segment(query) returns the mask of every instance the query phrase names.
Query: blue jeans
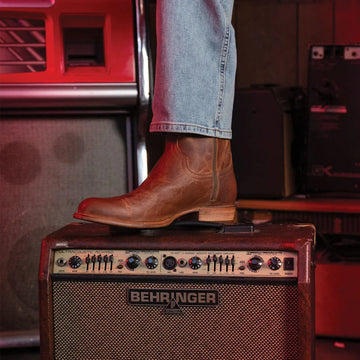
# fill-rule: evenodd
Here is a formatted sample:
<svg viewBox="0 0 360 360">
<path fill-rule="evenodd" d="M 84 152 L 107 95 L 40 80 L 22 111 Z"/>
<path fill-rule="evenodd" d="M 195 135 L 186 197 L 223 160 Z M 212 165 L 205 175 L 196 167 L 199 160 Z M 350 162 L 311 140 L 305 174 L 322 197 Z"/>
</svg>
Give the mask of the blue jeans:
<svg viewBox="0 0 360 360">
<path fill-rule="evenodd" d="M 157 0 L 157 57 L 153 106 L 153 117 L 150 127 L 150 132 L 170 132 L 196 134 L 227 139 L 231 139 L 231 124 L 235 82 L 236 60 L 236 48 L 234 30 L 231 23 L 233 0 Z"/>
</svg>

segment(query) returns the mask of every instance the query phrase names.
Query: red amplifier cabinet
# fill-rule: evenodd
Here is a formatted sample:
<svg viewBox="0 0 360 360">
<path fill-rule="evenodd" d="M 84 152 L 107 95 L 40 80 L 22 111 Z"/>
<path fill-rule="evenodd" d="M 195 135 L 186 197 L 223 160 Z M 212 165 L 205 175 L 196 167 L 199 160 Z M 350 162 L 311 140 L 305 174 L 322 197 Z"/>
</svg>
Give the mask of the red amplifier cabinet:
<svg viewBox="0 0 360 360">
<path fill-rule="evenodd" d="M 360 266 L 359 262 L 351 261 L 330 262 L 327 258 L 317 260 L 316 273 L 316 300 L 315 304 L 316 312 L 316 335 L 320 336 L 331 337 L 356 339 L 360 339 L 360 311 L 359 307 L 360 299 L 360 288 L 356 284 L 360 278 Z M 349 295 L 349 288 L 351 290 Z"/>
<path fill-rule="evenodd" d="M 2 41 L 0 45 L 1 106 L 7 108 L 69 106 L 73 107 L 90 106 L 108 106 L 123 107 L 137 104 L 138 90 L 137 66 L 138 54 L 142 49 L 139 45 L 139 12 L 141 0 L 16 0 L 18 1 L 2 0 L 0 4 L 0 32 Z"/>
<path fill-rule="evenodd" d="M 237 227 L 207 228 L 182 227 L 176 226 L 166 229 L 135 231 L 124 230 L 112 234 L 107 226 L 91 224 L 72 224 L 48 236 L 43 240 L 39 280 L 40 280 L 41 359 L 195 359 L 252 359 L 307 360 L 314 359 L 314 318 L 313 283 L 314 269 L 312 259 L 315 232 L 312 225 L 267 225 L 256 227 L 254 232 L 241 232 Z"/>
</svg>

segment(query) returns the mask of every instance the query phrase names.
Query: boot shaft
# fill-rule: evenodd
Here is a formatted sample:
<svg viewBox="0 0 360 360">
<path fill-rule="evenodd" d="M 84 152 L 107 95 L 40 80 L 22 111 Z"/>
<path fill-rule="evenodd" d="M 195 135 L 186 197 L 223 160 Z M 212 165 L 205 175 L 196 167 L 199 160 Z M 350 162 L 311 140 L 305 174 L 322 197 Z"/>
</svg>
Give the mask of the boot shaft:
<svg viewBox="0 0 360 360">
<path fill-rule="evenodd" d="M 194 175 L 207 177 L 209 175 L 212 179 L 212 184 L 213 188 L 211 196 L 211 201 L 228 203 L 236 201 L 237 191 L 237 187 L 233 167 L 231 148 L 230 140 L 209 137 L 178 135 L 169 135 L 166 140 L 167 151 L 171 151 L 170 148 L 175 147 L 186 157 L 187 167 Z"/>
</svg>

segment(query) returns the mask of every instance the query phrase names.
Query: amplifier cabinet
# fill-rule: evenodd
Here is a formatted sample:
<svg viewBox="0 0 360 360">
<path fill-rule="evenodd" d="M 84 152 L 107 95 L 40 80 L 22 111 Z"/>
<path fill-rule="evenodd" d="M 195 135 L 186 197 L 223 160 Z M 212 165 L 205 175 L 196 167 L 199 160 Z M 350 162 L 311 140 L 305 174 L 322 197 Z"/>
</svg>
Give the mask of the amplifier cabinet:
<svg viewBox="0 0 360 360">
<path fill-rule="evenodd" d="M 309 108 L 309 119 L 307 140 L 306 179 L 306 191 L 317 193 L 346 193 L 355 195 L 360 193 L 360 144 L 359 140 L 360 128 L 360 104 L 359 100 L 360 84 L 360 45 L 311 45 L 310 50 L 308 80 Z"/>
<path fill-rule="evenodd" d="M 232 141 L 232 149 L 234 168 L 237 181 L 238 193 L 239 198 L 283 198 L 292 195 L 296 188 L 296 176 L 301 162 L 300 155 L 295 150 L 302 150 L 301 129 L 300 123 L 303 123 L 303 117 L 305 113 L 304 96 L 300 88 L 273 86 L 254 86 L 249 88 L 236 89 L 234 103 L 232 130 L 236 141 Z"/>
<path fill-rule="evenodd" d="M 263 225 L 250 232 L 239 232 L 236 227 L 200 228 L 178 226 L 167 229 L 111 232 L 106 225 L 71 224 L 43 239 L 39 278 L 40 288 L 41 359 L 97 360 L 106 359 L 233 359 L 252 360 L 256 359 L 301 360 L 314 359 L 313 249 L 315 232 L 312 225 Z"/>
</svg>

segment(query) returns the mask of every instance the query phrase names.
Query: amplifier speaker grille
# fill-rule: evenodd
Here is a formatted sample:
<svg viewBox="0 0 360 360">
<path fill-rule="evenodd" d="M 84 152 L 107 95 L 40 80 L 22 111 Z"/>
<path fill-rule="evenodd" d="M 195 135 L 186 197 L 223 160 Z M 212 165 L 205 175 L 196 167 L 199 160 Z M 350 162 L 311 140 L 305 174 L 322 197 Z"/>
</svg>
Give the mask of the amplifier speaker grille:
<svg viewBox="0 0 360 360">
<path fill-rule="evenodd" d="M 195 357 L 201 359 L 225 359 L 260 360 L 264 359 L 291 360 L 299 359 L 298 289 L 296 281 L 284 283 L 273 280 L 265 282 L 252 280 L 248 282 L 204 281 L 189 280 L 179 281 L 116 281 L 111 279 L 99 281 L 68 280 L 54 279 L 52 283 L 54 340 L 55 344 L 55 359 L 65 360 L 88 359 L 104 360 L 111 359 L 191 359 Z M 165 314 L 163 306 L 129 305 L 127 301 L 127 291 L 132 288 L 141 289 L 217 289 L 220 303 L 215 307 L 183 306 L 181 314 Z"/>
</svg>

